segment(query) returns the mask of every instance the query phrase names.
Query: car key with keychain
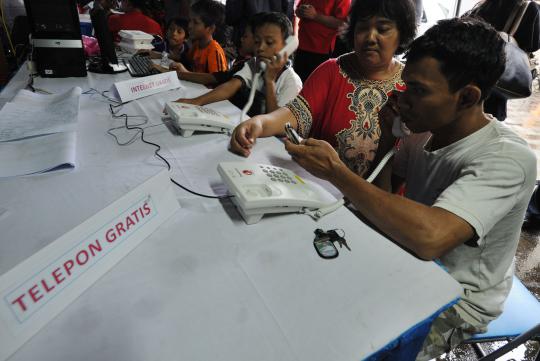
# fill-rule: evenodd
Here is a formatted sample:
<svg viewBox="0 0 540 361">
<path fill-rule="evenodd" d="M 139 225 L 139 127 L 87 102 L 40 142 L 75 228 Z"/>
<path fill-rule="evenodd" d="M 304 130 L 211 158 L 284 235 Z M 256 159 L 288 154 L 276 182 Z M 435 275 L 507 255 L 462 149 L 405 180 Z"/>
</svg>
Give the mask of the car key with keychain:
<svg viewBox="0 0 540 361">
<path fill-rule="evenodd" d="M 333 243 L 337 241 L 341 249 L 344 245 L 350 252 L 351 250 L 346 241 L 344 237 L 345 235 L 343 230 L 338 230 L 336 229 L 325 231 L 321 229 L 316 229 L 314 232 L 316 236 L 313 242 L 315 248 L 320 257 L 327 259 L 331 259 L 337 257 L 339 253 L 337 249 Z M 343 235 L 339 235 L 338 231 L 342 231 Z"/>
</svg>

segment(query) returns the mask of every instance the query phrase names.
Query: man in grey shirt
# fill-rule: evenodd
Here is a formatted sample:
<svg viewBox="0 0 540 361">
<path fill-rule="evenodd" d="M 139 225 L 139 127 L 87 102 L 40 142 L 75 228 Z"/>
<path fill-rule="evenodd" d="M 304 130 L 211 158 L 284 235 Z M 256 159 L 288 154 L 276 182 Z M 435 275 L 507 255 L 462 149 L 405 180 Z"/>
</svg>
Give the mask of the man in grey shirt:
<svg viewBox="0 0 540 361">
<path fill-rule="evenodd" d="M 475 333 L 485 332 L 487 324 L 501 314 L 503 304 L 511 288 L 514 258 L 524 214 L 536 180 L 536 158 L 523 139 L 489 115 L 483 113 L 483 102 L 503 71 L 505 62 L 504 45 L 498 33 L 489 25 L 473 18 L 442 20 L 412 43 L 402 75 L 407 88 L 394 102 L 392 97 L 381 113 L 382 139 L 391 137 L 392 119 L 398 116 L 414 134 L 404 138 L 393 165 L 388 165 L 376 182 L 381 188 L 368 183 L 345 166 L 331 146 L 324 141 L 308 139 L 298 146 L 286 141 L 286 148 L 296 161 L 310 172 L 333 183 L 368 220 L 395 241 L 423 259 L 438 260 L 463 287 L 462 300 L 445 311 L 435 320 L 417 360 L 428 360 L 446 352 Z M 388 192 L 391 173 L 398 184 L 405 180 L 405 198 Z M 381 145 L 393 142 L 381 140 Z"/>
</svg>

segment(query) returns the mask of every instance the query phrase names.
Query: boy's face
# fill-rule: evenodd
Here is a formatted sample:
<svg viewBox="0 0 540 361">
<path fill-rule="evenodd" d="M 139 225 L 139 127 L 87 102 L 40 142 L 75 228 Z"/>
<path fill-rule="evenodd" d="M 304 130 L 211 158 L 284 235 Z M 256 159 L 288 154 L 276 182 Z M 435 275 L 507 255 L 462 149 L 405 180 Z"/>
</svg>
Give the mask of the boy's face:
<svg viewBox="0 0 540 361">
<path fill-rule="evenodd" d="M 434 58 L 426 56 L 413 62 L 407 62 L 402 74 L 402 78 L 407 87 L 406 91 L 400 94 L 398 100 L 399 109 L 402 119 L 410 130 L 416 133 L 430 131 L 435 134 L 456 125 L 454 121 L 457 117 L 457 113 L 460 99 L 460 91 L 451 92 L 446 78 L 440 70 L 440 62 Z"/>
<path fill-rule="evenodd" d="M 183 28 L 173 23 L 169 26 L 167 33 L 167 37 L 169 44 L 171 47 L 180 46 L 184 43 L 186 36 L 186 34 Z"/>
<path fill-rule="evenodd" d="M 198 40 L 203 39 L 209 35 L 213 34 L 213 27 L 207 27 L 201 19 L 200 16 L 194 13 L 191 17 L 188 25 L 188 29 L 190 34 L 190 38 L 193 40 Z"/>
<path fill-rule="evenodd" d="M 264 58 L 269 59 L 276 55 L 284 46 L 285 44 L 281 30 L 280 26 L 273 24 L 264 24 L 256 28 L 255 33 L 254 39 L 256 52 L 257 56 Z"/>
<path fill-rule="evenodd" d="M 251 27 L 247 26 L 240 40 L 241 43 L 240 50 L 241 55 L 254 55 L 255 53 L 255 39 Z"/>
</svg>

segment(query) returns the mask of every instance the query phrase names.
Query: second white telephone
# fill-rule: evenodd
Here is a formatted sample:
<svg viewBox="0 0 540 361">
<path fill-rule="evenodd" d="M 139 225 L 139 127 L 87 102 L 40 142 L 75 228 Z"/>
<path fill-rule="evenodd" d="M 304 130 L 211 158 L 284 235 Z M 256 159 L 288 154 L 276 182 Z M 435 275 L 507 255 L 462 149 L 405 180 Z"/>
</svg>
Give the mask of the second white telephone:
<svg viewBox="0 0 540 361">
<path fill-rule="evenodd" d="M 199 131 L 225 133 L 230 133 L 236 125 L 229 117 L 209 108 L 186 103 L 172 102 L 167 102 L 165 105 L 165 111 L 172 120 L 174 125 L 178 130 L 182 136 L 187 137 L 191 136 L 194 131 Z"/>
<path fill-rule="evenodd" d="M 232 200 L 247 224 L 257 223 L 266 213 L 276 213 L 297 212 L 309 209 L 318 209 L 335 202 L 335 198 L 321 187 L 303 179 L 290 170 L 270 165 L 245 162 L 223 162 L 218 165 L 218 172 L 232 195 Z"/>
</svg>

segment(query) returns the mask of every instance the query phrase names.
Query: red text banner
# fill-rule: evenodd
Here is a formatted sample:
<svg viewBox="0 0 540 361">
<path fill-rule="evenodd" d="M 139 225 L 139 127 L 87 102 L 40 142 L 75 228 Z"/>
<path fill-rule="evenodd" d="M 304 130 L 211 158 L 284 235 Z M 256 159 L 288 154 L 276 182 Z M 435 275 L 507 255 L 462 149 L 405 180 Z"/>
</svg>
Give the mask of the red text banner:
<svg viewBox="0 0 540 361">
<path fill-rule="evenodd" d="M 50 321 L 153 232 L 179 208 L 167 171 L 163 170 L 63 236 L 53 242 L 0 277 L 0 361 L 6 359 Z"/>
</svg>

